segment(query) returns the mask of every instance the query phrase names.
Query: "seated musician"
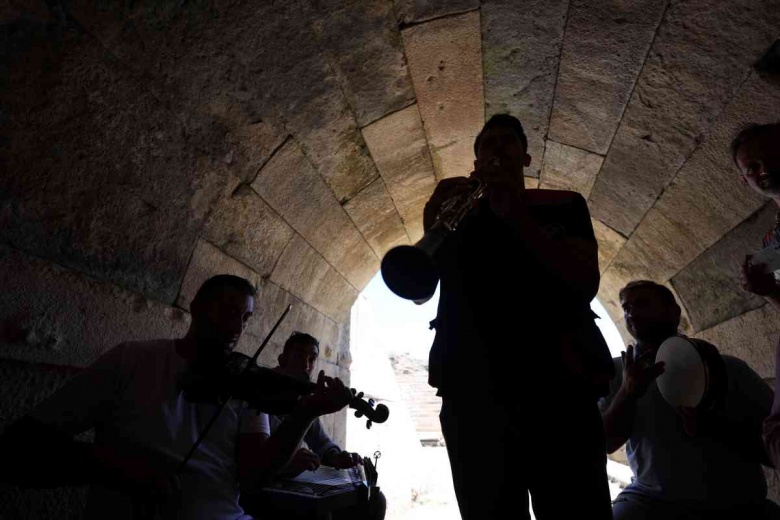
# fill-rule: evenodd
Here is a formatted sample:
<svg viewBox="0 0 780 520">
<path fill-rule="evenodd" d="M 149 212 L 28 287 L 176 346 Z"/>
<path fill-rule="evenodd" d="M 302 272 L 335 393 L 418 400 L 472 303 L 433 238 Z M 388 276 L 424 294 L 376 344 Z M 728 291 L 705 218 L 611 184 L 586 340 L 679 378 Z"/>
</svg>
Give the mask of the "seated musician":
<svg viewBox="0 0 780 520">
<path fill-rule="evenodd" d="M 360 455 L 343 450 L 332 440 L 324 430 L 318 418 L 311 425 L 303 437 L 306 447 L 299 447 L 288 464 L 279 472 L 279 476 L 293 477 L 307 470 L 315 470 L 321 465 L 342 469 L 351 468 L 363 463 Z M 282 353 L 278 357 L 278 366 L 274 369 L 286 375 L 309 381 L 319 356 L 319 341 L 308 333 L 294 332 L 285 342 Z M 378 490 L 372 493 L 370 503 L 331 512 L 333 518 L 340 520 L 358 518 L 382 520 L 385 516 L 386 504 L 384 495 Z M 271 432 L 274 436 L 286 418 L 270 415 L 269 420 Z M 284 516 L 290 516 L 285 511 Z"/>
<path fill-rule="evenodd" d="M 231 398 L 186 466 L 179 472 L 178 467 L 218 407 L 214 402 L 194 403 L 186 400 L 182 386 L 189 374 L 200 373 L 224 360 L 237 344 L 254 310 L 255 288 L 243 278 L 221 274 L 204 282 L 191 304 L 192 322 L 184 338 L 124 343 L 112 349 L 4 433 L 0 443 L 0 478 L 12 484 L 34 487 L 91 485 L 85 518 L 106 519 L 156 518 L 252 520 L 239 506 L 239 481 L 251 481 L 286 465 L 301 438 L 318 415 L 338 411 L 348 403 L 352 393 L 339 380 L 321 376 L 314 394 L 304 397 L 276 433 L 270 436 L 267 416 L 253 412 L 243 401 Z M 95 428 L 95 443 L 78 442 L 72 437 Z"/>
<path fill-rule="evenodd" d="M 632 481 L 613 503 L 614 520 L 649 519 L 683 519 L 778 518 L 780 507 L 766 499 L 767 486 L 761 464 L 769 464 L 761 439 L 761 423 L 769 413 L 773 393 L 767 384 L 741 360 L 727 355 L 722 356 L 728 378 L 723 401 L 709 411 L 687 408 L 673 408 L 661 395 L 655 380 L 664 370 L 664 364 L 655 362 L 655 353 L 665 340 L 677 334 L 681 310 L 669 288 L 649 281 L 633 281 L 620 291 L 620 299 L 628 331 L 637 342 L 614 361 L 618 374 L 611 383 L 609 395 L 600 402 L 608 453 L 614 452 L 625 443 L 628 459 L 634 476 Z"/>
<path fill-rule="evenodd" d="M 740 171 L 742 184 L 762 196 L 771 199 L 780 207 L 780 122 L 772 124 L 752 125 L 740 131 L 734 139 L 731 147 L 732 157 Z M 780 310 L 780 284 L 778 284 L 776 273 L 765 273 L 761 265 L 751 263 L 749 255 L 742 266 L 741 280 L 743 288 L 747 291 L 762 296 L 777 309 Z M 776 348 L 775 371 L 775 399 L 770 417 L 764 422 L 764 437 L 766 448 L 775 467 L 780 467 L 780 345 Z M 777 247 L 780 243 L 780 211 L 774 227 L 763 237 L 763 247 Z"/>
</svg>

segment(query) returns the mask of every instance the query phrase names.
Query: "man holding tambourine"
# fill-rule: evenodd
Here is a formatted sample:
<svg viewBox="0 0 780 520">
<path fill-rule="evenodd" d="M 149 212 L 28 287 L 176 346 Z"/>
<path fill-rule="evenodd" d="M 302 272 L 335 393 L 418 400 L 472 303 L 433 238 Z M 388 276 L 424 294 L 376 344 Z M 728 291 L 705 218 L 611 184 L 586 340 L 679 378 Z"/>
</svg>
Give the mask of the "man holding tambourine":
<svg viewBox="0 0 780 520">
<path fill-rule="evenodd" d="M 766 499 L 767 487 L 761 464 L 769 464 L 761 439 L 761 426 L 771 408 L 772 392 L 762 379 L 741 360 L 719 353 L 715 347 L 703 341 L 678 335 L 681 310 L 668 287 L 648 281 L 634 281 L 619 292 L 627 329 L 636 342 L 614 361 L 618 374 L 611 383 L 609 395 L 600 401 L 608 452 L 613 452 L 625 444 L 634 479 L 613 503 L 614 520 L 669 518 L 681 519 L 780 518 L 780 507 Z"/>
</svg>

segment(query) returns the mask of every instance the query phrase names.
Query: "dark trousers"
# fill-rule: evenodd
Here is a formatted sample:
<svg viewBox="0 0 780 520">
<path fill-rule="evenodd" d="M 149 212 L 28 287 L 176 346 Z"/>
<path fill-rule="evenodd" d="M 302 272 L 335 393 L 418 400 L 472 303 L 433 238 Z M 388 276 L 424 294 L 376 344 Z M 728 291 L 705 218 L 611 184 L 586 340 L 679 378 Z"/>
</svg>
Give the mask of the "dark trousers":
<svg viewBox="0 0 780 520">
<path fill-rule="evenodd" d="M 440 419 L 451 465 L 454 486 L 462 518 L 466 520 L 482 520 L 511 518 L 530 519 L 528 497 L 529 491 L 537 520 L 577 518 L 592 520 L 612 520 L 610 496 L 606 472 L 606 449 L 601 417 L 595 401 L 580 394 L 560 393 L 557 398 L 549 398 L 541 388 L 538 395 L 524 395 L 524 400 L 535 400 L 534 404 L 500 404 L 488 399 L 444 397 Z"/>
<path fill-rule="evenodd" d="M 362 502 L 350 507 L 341 508 L 322 515 L 299 513 L 286 509 L 277 509 L 272 502 L 253 501 L 251 510 L 252 516 L 260 520 L 383 520 L 386 512 L 386 499 L 384 495 L 379 489 L 375 487 L 368 502 Z"/>
<path fill-rule="evenodd" d="M 780 507 L 768 499 L 755 504 L 745 504 L 727 508 L 710 506 L 709 510 L 685 505 L 665 502 L 647 497 L 623 493 L 614 501 L 614 520 L 733 520 L 737 519 L 756 520 L 775 520 L 780 519 Z"/>
</svg>

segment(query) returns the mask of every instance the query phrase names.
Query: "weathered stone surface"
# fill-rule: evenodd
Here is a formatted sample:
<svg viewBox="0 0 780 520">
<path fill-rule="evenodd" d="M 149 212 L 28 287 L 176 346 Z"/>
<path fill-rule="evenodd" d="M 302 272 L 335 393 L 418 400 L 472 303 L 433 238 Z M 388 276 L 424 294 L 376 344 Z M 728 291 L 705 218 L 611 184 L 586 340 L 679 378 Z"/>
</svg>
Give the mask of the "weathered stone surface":
<svg viewBox="0 0 780 520">
<path fill-rule="evenodd" d="M 379 260 L 326 185 L 305 157 L 294 140 L 289 140 L 265 166 L 252 184 L 252 188 L 266 201 L 343 276 L 356 288 L 362 289 L 379 268 Z"/>
<path fill-rule="evenodd" d="M 133 6 L 113 18 L 120 30 L 102 37 L 108 47 L 147 79 L 149 86 L 183 118 L 189 134 L 204 148 L 221 155 L 230 155 L 231 150 L 225 136 L 244 125 L 271 120 L 273 129 L 285 128 L 295 136 L 341 202 L 346 201 L 377 176 L 337 78 L 327 66 L 312 27 L 314 16 L 311 2 L 295 0 L 284 2 L 254 2 L 245 0 L 222 5 L 190 4 Z M 89 27 L 105 23 L 92 2 L 82 1 L 75 9 L 75 16 Z"/>
<path fill-rule="evenodd" d="M 214 245 L 203 239 L 199 239 L 193 252 L 183 280 L 179 294 L 176 299 L 176 305 L 183 309 L 189 311 L 190 305 L 198 290 L 205 281 L 213 276 L 220 274 L 230 274 L 244 278 L 257 288 L 261 282 L 261 276 L 245 264 L 222 251 Z"/>
<path fill-rule="evenodd" d="M 675 2 L 668 9 L 644 66 L 632 97 L 590 198 L 594 217 L 627 236 L 631 234 L 664 189 L 696 147 L 713 122 L 735 94 L 755 63 L 777 37 L 777 28 L 780 24 L 780 3 L 775 0 L 753 0 L 737 3 L 708 0 L 699 2 Z"/>
<path fill-rule="evenodd" d="M 409 243 L 409 238 L 402 223 L 399 215 L 382 178 L 378 179 L 364 189 L 344 206 L 345 210 L 374 251 L 378 258 L 382 258 L 386 251 L 395 246 Z"/>
<path fill-rule="evenodd" d="M 526 169 L 526 176 L 539 177 L 544 151 L 544 140 L 547 134 L 555 84 L 569 0 L 536 0 L 523 2 L 522 9 L 512 0 L 491 1 L 483 3 L 481 10 L 482 17 L 485 87 L 485 111 L 487 116 L 507 112 L 519 118 L 523 124 L 529 141 L 528 152 L 534 159 L 530 168 Z"/>
<path fill-rule="evenodd" d="M 225 197 L 219 201 L 204 228 L 202 235 L 209 242 L 229 255 L 249 266 L 253 271 L 264 277 L 269 276 L 283 250 L 295 232 L 254 190 L 242 183 L 230 196 Z"/>
<path fill-rule="evenodd" d="M 761 209 L 723 237 L 671 279 L 672 284 L 680 295 L 691 316 L 693 330 L 697 331 L 711 328 L 719 323 L 759 307 L 766 303 L 763 297 L 754 295 L 743 290 L 740 281 L 740 266 L 744 260 L 746 254 L 751 254 L 761 248 L 761 237 L 774 226 L 777 207 L 773 202 L 769 202 Z"/>
<path fill-rule="evenodd" d="M 0 295 L 0 357 L 64 365 L 86 366 L 108 349 L 124 341 L 142 340 L 183 336 L 189 326 L 189 316 L 179 310 L 147 299 L 141 294 L 125 290 L 107 282 L 96 280 L 78 272 L 3 246 L 0 250 L 0 286 L 4 287 Z"/>
<path fill-rule="evenodd" d="M 320 359 L 336 363 L 340 352 L 339 342 L 340 330 L 342 326 L 272 282 L 267 281 L 260 287 L 254 313 L 247 324 L 247 332 L 237 347 L 239 352 L 252 355 L 274 326 L 288 305 L 292 305 L 290 312 L 271 338 L 259 358 L 259 364 L 273 368 L 278 364 L 277 359 L 282 352 L 284 343 L 294 331 L 305 332 L 320 340 Z"/>
<path fill-rule="evenodd" d="M 635 231 L 615 261 L 631 271 L 652 272 L 654 277 L 661 280 L 669 279 L 727 232 L 758 209 L 764 201 L 749 189 L 739 186 L 737 178 L 738 174 L 728 152 L 732 136 L 748 122 L 766 122 L 780 119 L 780 89 L 754 75 L 749 78 L 712 128 L 710 134 L 691 157 Z M 615 212 L 624 211 L 622 207 L 614 208 Z"/>
<path fill-rule="evenodd" d="M 480 4 L 479 0 L 394 0 L 395 8 L 397 14 L 398 20 L 401 24 L 408 24 L 433 19 L 451 14 L 458 13 L 479 8 Z"/>
<path fill-rule="evenodd" d="M 5 107 L 3 169 L 0 185 L 0 236 L 16 247 L 148 295 L 163 302 L 173 302 L 190 252 L 210 206 L 223 187 L 227 176 L 214 161 L 197 153 L 182 137 L 182 126 L 161 104 L 106 56 L 97 42 L 67 27 L 49 33 L 42 25 L 21 24 L 19 30 L 9 33 L 8 47 L 18 49 L 5 58 L 8 82 L 0 95 L 0 101 Z"/>
<path fill-rule="evenodd" d="M 767 304 L 759 308 L 721 323 L 709 329 L 700 332 L 695 335 L 709 342 L 719 348 L 722 353 L 733 355 L 745 361 L 763 378 L 773 377 L 775 372 L 774 361 L 774 355 L 780 328 L 777 311 Z"/>
<path fill-rule="evenodd" d="M 603 162 L 603 157 L 586 151 L 549 140 L 547 140 L 544 153 L 544 157 L 540 179 L 540 188 L 577 191 L 587 199 Z"/>
<path fill-rule="evenodd" d="M 363 136 L 379 171 L 402 219 L 408 235 L 413 242 L 422 237 L 422 214 L 424 206 L 435 188 L 436 180 L 421 118 L 416 104 L 384 117 L 362 129 Z"/>
<path fill-rule="evenodd" d="M 338 273 L 300 236 L 296 235 L 286 247 L 271 276 L 271 281 L 295 295 L 321 312 L 338 322 L 348 321 L 351 306 L 358 294 L 357 290 L 353 287 Z"/>
<path fill-rule="evenodd" d="M 625 245 L 626 238 L 621 235 L 596 219 L 592 219 L 594 233 L 598 243 L 598 251 L 600 271 L 603 273 L 608 267 L 618 252 Z"/>
<path fill-rule="evenodd" d="M 314 27 L 324 52 L 340 77 L 345 95 L 354 112 L 357 123 L 362 127 L 389 113 L 403 108 L 414 100 L 414 92 L 404 56 L 401 37 L 396 24 L 393 5 L 387 0 L 349 0 L 336 2 L 321 2 L 315 4 L 316 16 Z"/>
<path fill-rule="evenodd" d="M 529 177 L 525 176 L 524 179 L 524 185 L 526 189 L 538 189 L 539 187 L 539 178 L 535 177 Z"/>
<path fill-rule="evenodd" d="M 549 128 L 549 139 L 601 154 L 606 154 L 629 99 L 667 5 L 668 0 L 633 0 L 622 2 L 591 2 L 584 0 L 572 0 L 569 8 L 566 29 Z"/>
<path fill-rule="evenodd" d="M 480 19 L 479 11 L 432 21 L 405 29 L 402 33 L 408 62 L 436 173 L 438 178 L 468 175 L 473 169 L 473 141 L 484 123 L 484 108 Z"/>
</svg>

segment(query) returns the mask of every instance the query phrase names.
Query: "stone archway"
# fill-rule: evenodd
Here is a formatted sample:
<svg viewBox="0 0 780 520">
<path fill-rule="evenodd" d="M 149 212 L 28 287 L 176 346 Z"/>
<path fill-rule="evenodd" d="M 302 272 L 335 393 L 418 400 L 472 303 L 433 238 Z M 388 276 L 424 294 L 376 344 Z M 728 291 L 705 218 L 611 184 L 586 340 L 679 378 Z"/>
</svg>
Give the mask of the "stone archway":
<svg viewBox="0 0 780 520">
<path fill-rule="evenodd" d="M 188 324 L 187 302 L 202 279 L 216 272 L 240 273 L 260 285 L 261 304 L 241 349 L 256 344 L 288 302 L 296 309 L 263 358 L 272 363 L 284 335 L 294 328 L 310 330 L 327 344 L 322 362 L 329 372 L 349 377 L 349 309 L 391 246 L 419 238 L 422 206 L 439 179 L 470 171 L 472 141 L 487 115 L 508 110 L 524 120 L 535 160 L 526 173 L 528 187 L 575 189 L 588 199 L 600 248 L 602 275 L 600 298 L 617 322 L 616 291 L 631 278 L 650 278 L 670 285 L 686 308 L 686 329 L 746 359 L 764 378 L 772 377 L 772 350 L 779 327 L 763 301 L 739 290 L 735 266 L 773 221 L 775 209 L 736 185 L 727 150 L 729 138 L 744 123 L 780 120 L 780 95 L 771 52 L 760 68 L 753 67 L 774 43 L 780 28 L 780 7 L 776 0 L 671 2 L 664 0 L 595 4 L 562 0 L 510 1 L 346 0 L 339 2 L 129 2 L 91 2 L 29 2 L 3 8 L 0 19 L 7 51 L 2 58 L 0 173 L 0 364 L 22 362 L 82 367 L 110 346 L 124 340 L 181 334 Z M 37 392 L 26 382 L 15 400 L 2 408 L 7 420 Z M 328 425 L 338 436 L 343 417 Z"/>
</svg>

